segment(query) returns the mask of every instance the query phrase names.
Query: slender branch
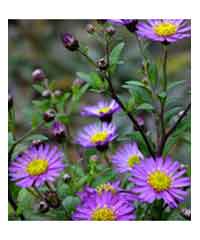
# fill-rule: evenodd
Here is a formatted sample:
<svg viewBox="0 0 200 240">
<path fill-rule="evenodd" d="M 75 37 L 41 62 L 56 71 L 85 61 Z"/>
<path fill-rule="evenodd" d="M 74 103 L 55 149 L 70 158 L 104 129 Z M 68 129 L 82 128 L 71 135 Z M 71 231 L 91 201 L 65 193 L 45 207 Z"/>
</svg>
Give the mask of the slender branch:
<svg viewBox="0 0 200 240">
<path fill-rule="evenodd" d="M 137 122 L 137 120 L 132 116 L 131 112 L 128 111 L 117 95 L 113 87 L 109 73 L 108 72 L 108 77 L 105 73 L 105 76 L 104 76 L 107 81 L 108 82 L 110 91 L 113 98 L 119 105 L 122 109 L 125 112 L 136 128 L 140 133 L 142 136 L 145 142 L 149 152 L 152 157 L 155 158 L 155 154 L 151 147 L 151 146 L 148 140 L 146 135 L 143 130 Z M 79 53 L 87 58 L 87 59 L 93 66 L 97 67 L 95 62 L 86 54 L 79 50 Z M 109 46 L 107 44 L 106 47 L 107 51 L 109 50 Z M 107 56 L 108 66 L 109 64 L 109 59 Z"/>
<path fill-rule="evenodd" d="M 176 122 L 167 133 L 166 133 L 164 138 L 163 138 L 159 148 L 158 155 L 161 156 L 163 152 L 164 148 L 165 145 L 167 141 L 171 134 L 175 131 L 177 127 L 183 119 L 187 114 L 191 107 L 191 103 L 190 102 L 184 111 Z"/>
</svg>

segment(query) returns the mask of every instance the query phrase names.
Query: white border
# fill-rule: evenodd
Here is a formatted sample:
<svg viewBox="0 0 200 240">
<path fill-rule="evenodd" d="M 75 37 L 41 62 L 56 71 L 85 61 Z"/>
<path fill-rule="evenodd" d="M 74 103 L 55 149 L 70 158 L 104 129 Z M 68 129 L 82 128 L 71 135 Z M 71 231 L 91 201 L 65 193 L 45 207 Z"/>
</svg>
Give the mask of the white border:
<svg viewBox="0 0 200 240">
<path fill-rule="evenodd" d="M 67 0 L 63 1 L 29 1 L 22 0 L 18 1 L 6 1 L 1 8 L 1 16 L 3 20 L 1 24 L 0 64 L 1 68 L 0 75 L 0 109 L 1 113 L 0 136 L 1 145 L 0 172 L 0 230 L 2 239 L 30 239 L 49 239 L 107 239 L 160 239 L 164 240 L 175 239 L 196 239 L 199 234 L 198 227 L 198 219 L 200 212 L 199 206 L 200 206 L 199 186 L 200 180 L 200 162 L 198 149 L 199 145 L 199 111 L 199 86 L 200 82 L 199 75 L 199 68 L 200 62 L 198 54 L 200 52 L 198 47 L 200 42 L 198 18 L 197 12 L 200 7 L 192 5 L 192 2 L 187 0 L 178 1 L 172 0 L 158 1 L 123 1 L 104 1 L 106 0 L 92 1 L 84 0 L 80 2 Z M 78 19 L 83 18 L 87 19 L 106 18 L 123 18 L 192 18 L 192 222 L 115 222 L 113 223 L 79 222 L 7 222 L 7 94 L 8 58 L 7 19 L 13 19 L 17 18 L 22 19 L 40 18 L 45 19 Z"/>
</svg>

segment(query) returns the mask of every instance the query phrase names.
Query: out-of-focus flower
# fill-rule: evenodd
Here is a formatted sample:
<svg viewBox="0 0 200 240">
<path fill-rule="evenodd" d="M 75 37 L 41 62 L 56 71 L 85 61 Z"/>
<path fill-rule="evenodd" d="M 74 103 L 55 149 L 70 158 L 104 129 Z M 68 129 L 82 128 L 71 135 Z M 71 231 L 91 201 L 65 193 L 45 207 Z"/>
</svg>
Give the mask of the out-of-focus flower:
<svg viewBox="0 0 200 240">
<path fill-rule="evenodd" d="M 65 47 L 66 48 L 71 51 L 75 51 L 78 50 L 79 46 L 79 44 L 78 40 L 74 38 L 74 36 L 69 33 L 66 33 L 62 34 L 62 40 Z"/>
<path fill-rule="evenodd" d="M 82 131 L 79 132 L 77 137 L 76 139 L 76 143 L 81 145 L 82 146 L 87 148 L 92 147 L 96 147 L 99 151 L 103 151 L 107 149 L 109 142 L 113 141 L 117 136 L 116 129 L 116 127 L 111 123 L 109 124 L 104 122 L 102 123 L 95 123 L 84 127 Z"/>
<path fill-rule="evenodd" d="M 117 171 L 120 173 L 130 172 L 136 165 L 140 163 L 140 161 L 144 158 L 138 147 L 136 143 L 127 143 L 129 144 L 125 144 L 119 148 L 115 154 L 114 156 L 113 154 L 112 161 L 113 165 L 115 166 Z"/>
<path fill-rule="evenodd" d="M 46 98 L 50 98 L 52 93 L 49 89 L 47 89 L 42 92 L 42 97 Z"/>
<path fill-rule="evenodd" d="M 113 24 L 118 25 L 122 25 L 126 27 L 130 32 L 135 32 L 137 29 L 138 20 L 134 19 L 107 19 L 107 21 L 112 23 Z"/>
<path fill-rule="evenodd" d="M 112 26 L 110 26 L 105 29 L 105 30 L 107 34 L 111 37 L 116 33 L 116 29 Z"/>
<path fill-rule="evenodd" d="M 9 174 L 12 181 L 16 182 L 16 185 L 25 188 L 29 187 L 34 186 L 38 187 L 44 184 L 45 181 L 52 182 L 59 176 L 61 172 L 64 168 L 63 160 L 64 156 L 62 152 L 55 146 L 51 146 L 47 144 L 41 145 L 38 147 L 32 146 L 29 148 L 22 154 L 15 159 L 11 164 L 9 168 Z"/>
<path fill-rule="evenodd" d="M 75 212 L 72 217 L 73 220 L 83 220 L 102 221 L 111 221 L 130 220 L 134 220 L 135 218 L 134 209 L 133 205 L 124 199 L 123 199 L 117 195 L 113 195 L 110 191 L 105 191 L 101 194 L 95 193 L 88 198 L 89 199 L 84 199 L 80 205 L 77 208 Z"/>
<path fill-rule="evenodd" d="M 57 97 L 61 96 L 63 93 L 61 90 L 57 89 L 54 91 L 54 95 Z"/>
<path fill-rule="evenodd" d="M 101 121 L 108 122 L 108 123 L 111 122 L 113 113 L 114 113 L 120 110 L 120 106 L 116 102 L 115 100 L 110 101 L 112 102 L 103 101 L 99 101 L 96 105 L 92 106 L 86 106 L 82 108 L 81 115 L 84 116 L 91 116 L 100 118 Z"/>
<path fill-rule="evenodd" d="M 181 39 L 190 37 L 190 32 L 191 28 L 188 24 L 186 20 L 180 19 L 165 19 L 161 20 L 153 19 L 151 20 L 147 20 L 147 23 L 143 22 L 138 23 L 137 28 L 137 33 L 140 37 L 152 40 L 152 41 L 156 41 L 164 43 L 170 43 L 175 42 Z"/>
<path fill-rule="evenodd" d="M 73 86 L 81 87 L 82 85 L 86 83 L 86 81 L 82 79 L 78 78 L 76 78 L 73 82 Z"/>
<path fill-rule="evenodd" d="M 51 128 L 51 132 L 53 136 L 54 136 L 57 141 L 61 141 L 65 138 L 66 134 L 66 128 L 64 124 L 58 121 L 54 121 Z"/>
<path fill-rule="evenodd" d="M 43 70 L 41 69 L 36 69 L 32 72 L 32 76 L 33 82 L 37 83 L 38 82 L 43 81 L 46 77 L 46 76 Z"/>
<path fill-rule="evenodd" d="M 186 169 L 180 170 L 180 165 L 178 161 L 173 162 L 170 157 L 166 157 L 165 161 L 162 157 L 158 157 L 155 161 L 152 157 L 145 160 L 143 160 L 140 164 L 135 166 L 132 171 L 133 177 L 129 179 L 135 184 L 133 191 L 137 194 L 140 200 L 148 203 L 152 203 L 156 199 L 162 199 L 172 208 L 176 208 L 178 205 L 178 203 L 184 201 L 185 197 L 188 194 L 184 187 L 188 187 L 190 185 L 190 181 L 189 177 L 182 177 L 186 173 Z"/>
</svg>

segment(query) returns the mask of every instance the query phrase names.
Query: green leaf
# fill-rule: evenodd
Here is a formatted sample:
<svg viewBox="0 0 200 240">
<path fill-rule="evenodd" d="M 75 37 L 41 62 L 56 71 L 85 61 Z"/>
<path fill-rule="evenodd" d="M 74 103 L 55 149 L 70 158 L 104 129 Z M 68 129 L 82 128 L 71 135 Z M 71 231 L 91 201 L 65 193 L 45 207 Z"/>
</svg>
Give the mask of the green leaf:
<svg viewBox="0 0 200 240">
<path fill-rule="evenodd" d="M 79 78 L 89 83 L 90 83 L 91 77 L 90 79 L 90 74 L 82 72 L 78 72 L 76 73 Z"/>
<path fill-rule="evenodd" d="M 50 108 L 51 104 L 50 100 L 41 100 L 43 101 L 39 100 L 33 100 L 32 102 L 33 104 L 36 109 L 41 111 L 42 112 L 46 111 Z"/>
<path fill-rule="evenodd" d="M 158 74 L 157 65 L 153 63 L 150 64 L 149 63 L 147 68 L 149 80 L 150 80 L 153 87 L 155 87 L 157 85 L 158 79 Z"/>
<path fill-rule="evenodd" d="M 155 110 L 155 109 L 152 105 L 147 103 L 144 103 L 140 105 L 137 107 L 137 110 L 143 110 L 151 112 Z"/>
<path fill-rule="evenodd" d="M 46 89 L 42 86 L 37 84 L 34 84 L 33 87 L 35 90 L 41 94 L 42 94 L 42 92 Z"/>
<path fill-rule="evenodd" d="M 179 86 L 180 86 L 185 83 L 186 83 L 186 80 L 179 80 L 181 81 L 176 81 L 169 84 L 167 90 L 169 92 L 173 90 Z"/>
<path fill-rule="evenodd" d="M 122 42 L 120 43 L 116 46 L 115 46 L 111 52 L 110 57 L 110 61 L 111 68 L 110 70 L 112 74 L 115 71 L 116 67 L 116 66 L 119 62 L 119 59 L 120 57 L 125 44 L 123 43 L 125 42 Z"/>
<path fill-rule="evenodd" d="M 125 88 L 130 89 L 130 88 L 134 90 L 137 89 L 134 87 L 139 87 L 145 89 L 151 96 L 152 94 L 152 92 L 150 88 L 146 85 L 140 81 L 135 81 L 132 80 L 128 81 L 125 83 L 126 84 L 121 87 Z"/>
<path fill-rule="evenodd" d="M 61 114 L 57 114 L 56 116 L 57 120 L 63 123 L 64 124 L 69 124 L 70 120 L 70 117 L 68 115 L 60 113 Z"/>
<path fill-rule="evenodd" d="M 97 89 L 101 89 L 103 85 L 103 83 L 102 79 L 99 74 L 95 72 L 91 72 L 90 75 L 90 83 L 92 88 Z"/>
<path fill-rule="evenodd" d="M 67 196 L 63 201 L 62 203 L 64 207 L 67 211 L 73 211 L 80 202 L 80 201 L 79 197 L 73 196 Z"/>
<path fill-rule="evenodd" d="M 8 135 L 8 145 L 9 151 L 12 146 L 14 142 L 14 140 L 12 132 L 9 132 Z"/>
<path fill-rule="evenodd" d="M 34 140 L 39 140 L 44 141 L 48 140 L 48 137 L 44 135 L 40 134 L 35 134 L 33 135 L 32 135 L 28 137 L 23 141 L 26 142 L 32 142 Z"/>
</svg>

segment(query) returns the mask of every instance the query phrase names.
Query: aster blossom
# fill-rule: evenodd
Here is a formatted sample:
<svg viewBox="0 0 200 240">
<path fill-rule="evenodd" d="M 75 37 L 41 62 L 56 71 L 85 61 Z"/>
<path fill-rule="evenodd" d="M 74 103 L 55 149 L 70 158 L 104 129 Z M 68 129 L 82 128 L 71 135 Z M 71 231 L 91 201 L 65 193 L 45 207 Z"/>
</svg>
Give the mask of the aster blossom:
<svg viewBox="0 0 200 240">
<path fill-rule="evenodd" d="M 99 101 L 96 105 L 92 106 L 86 106 L 82 108 L 81 115 L 84 116 L 91 116 L 100 118 L 101 121 L 110 122 L 111 122 L 113 113 L 114 113 L 120 110 L 120 106 L 118 104 L 115 100 L 113 100 L 110 102 L 106 101 L 102 100 L 104 101 Z"/>
<path fill-rule="evenodd" d="M 78 134 L 76 139 L 76 143 L 81 145 L 82 146 L 87 148 L 91 147 L 95 147 L 99 150 L 105 150 L 108 146 L 109 143 L 117 137 L 116 128 L 114 124 L 110 123 L 102 122 L 104 123 L 96 123 L 85 126 Z"/>
<path fill-rule="evenodd" d="M 180 163 L 176 161 L 174 163 L 170 157 L 166 157 L 165 161 L 162 157 L 158 157 L 154 160 L 153 158 L 148 158 L 144 160 L 138 165 L 135 166 L 132 171 L 132 176 L 134 176 L 129 179 L 135 184 L 133 190 L 138 196 L 140 200 L 144 202 L 151 203 L 157 199 L 163 199 L 165 203 L 169 205 L 172 208 L 176 208 L 180 202 L 184 201 L 187 192 L 185 188 L 190 186 L 190 181 L 189 177 L 182 177 L 186 172 L 186 168 L 181 168 Z"/>
<path fill-rule="evenodd" d="M 125 26 L 130 32 L 135 32 L 137 29 L 138 20 L 134 19 L 107 19 L 108 22 L 112 23 L 112 24 Z"/>
<path fill-rule="evenodd" d="M 135 165 L 139 163 L 144 158 L 137 145 L 134 141 L 133 143 L 129 143 L 125 144 L 124 145 L 119 147 L 117 151 L 112 157 L 112 162 L 116 169 L 119 173 L 123 173 L 130 172 Z"/>
<path fill-rule="evenodd" d="M 140 37 L 152 40 L 152 41 L 156 41 L 166 43 L 170 43 L 175 42 L 181 39 L 190 37 L 190 32 L 191 28 L 187 21 L 183 19 L 161 19 L 163 20 L 155 19 L 150 19 L 152 20 L 147 20 L 147 22 L 146 23 L 142 22 L 138 23 L 137 28 L 137 33 Z"/>
<path fill-rule="evenodd" d="M 87 199 L 85 198 L 77 208 L 72 217 L 73 220 L 82 220 L 103 221 L 108 221 L 133 220 L 135 219 L 134 208 L 129 202 L 124 199 L 123 199 L 117 195 L 113 195 L 111 192 L 107 191 L 103 191 L 102 194 L 95 193 L 88 198 Z"/>
<path fill-rule="evenodd" d="M 51 146 L 48 144 L 40 144 L 38 147 L 34 146 L 29 147 L 24 153 L 20 155 L 12 162 L 9 168 L 9 173 L 11 180 L 15 182 L 19 186 L 23 188 L 34 186 L 39 187 L 47 181 L 52 182 L 59 176 L 61 172 L 64 168 L 63 160 L 64 156 L 62 152 L 55 146 Z"/>
</svg>

